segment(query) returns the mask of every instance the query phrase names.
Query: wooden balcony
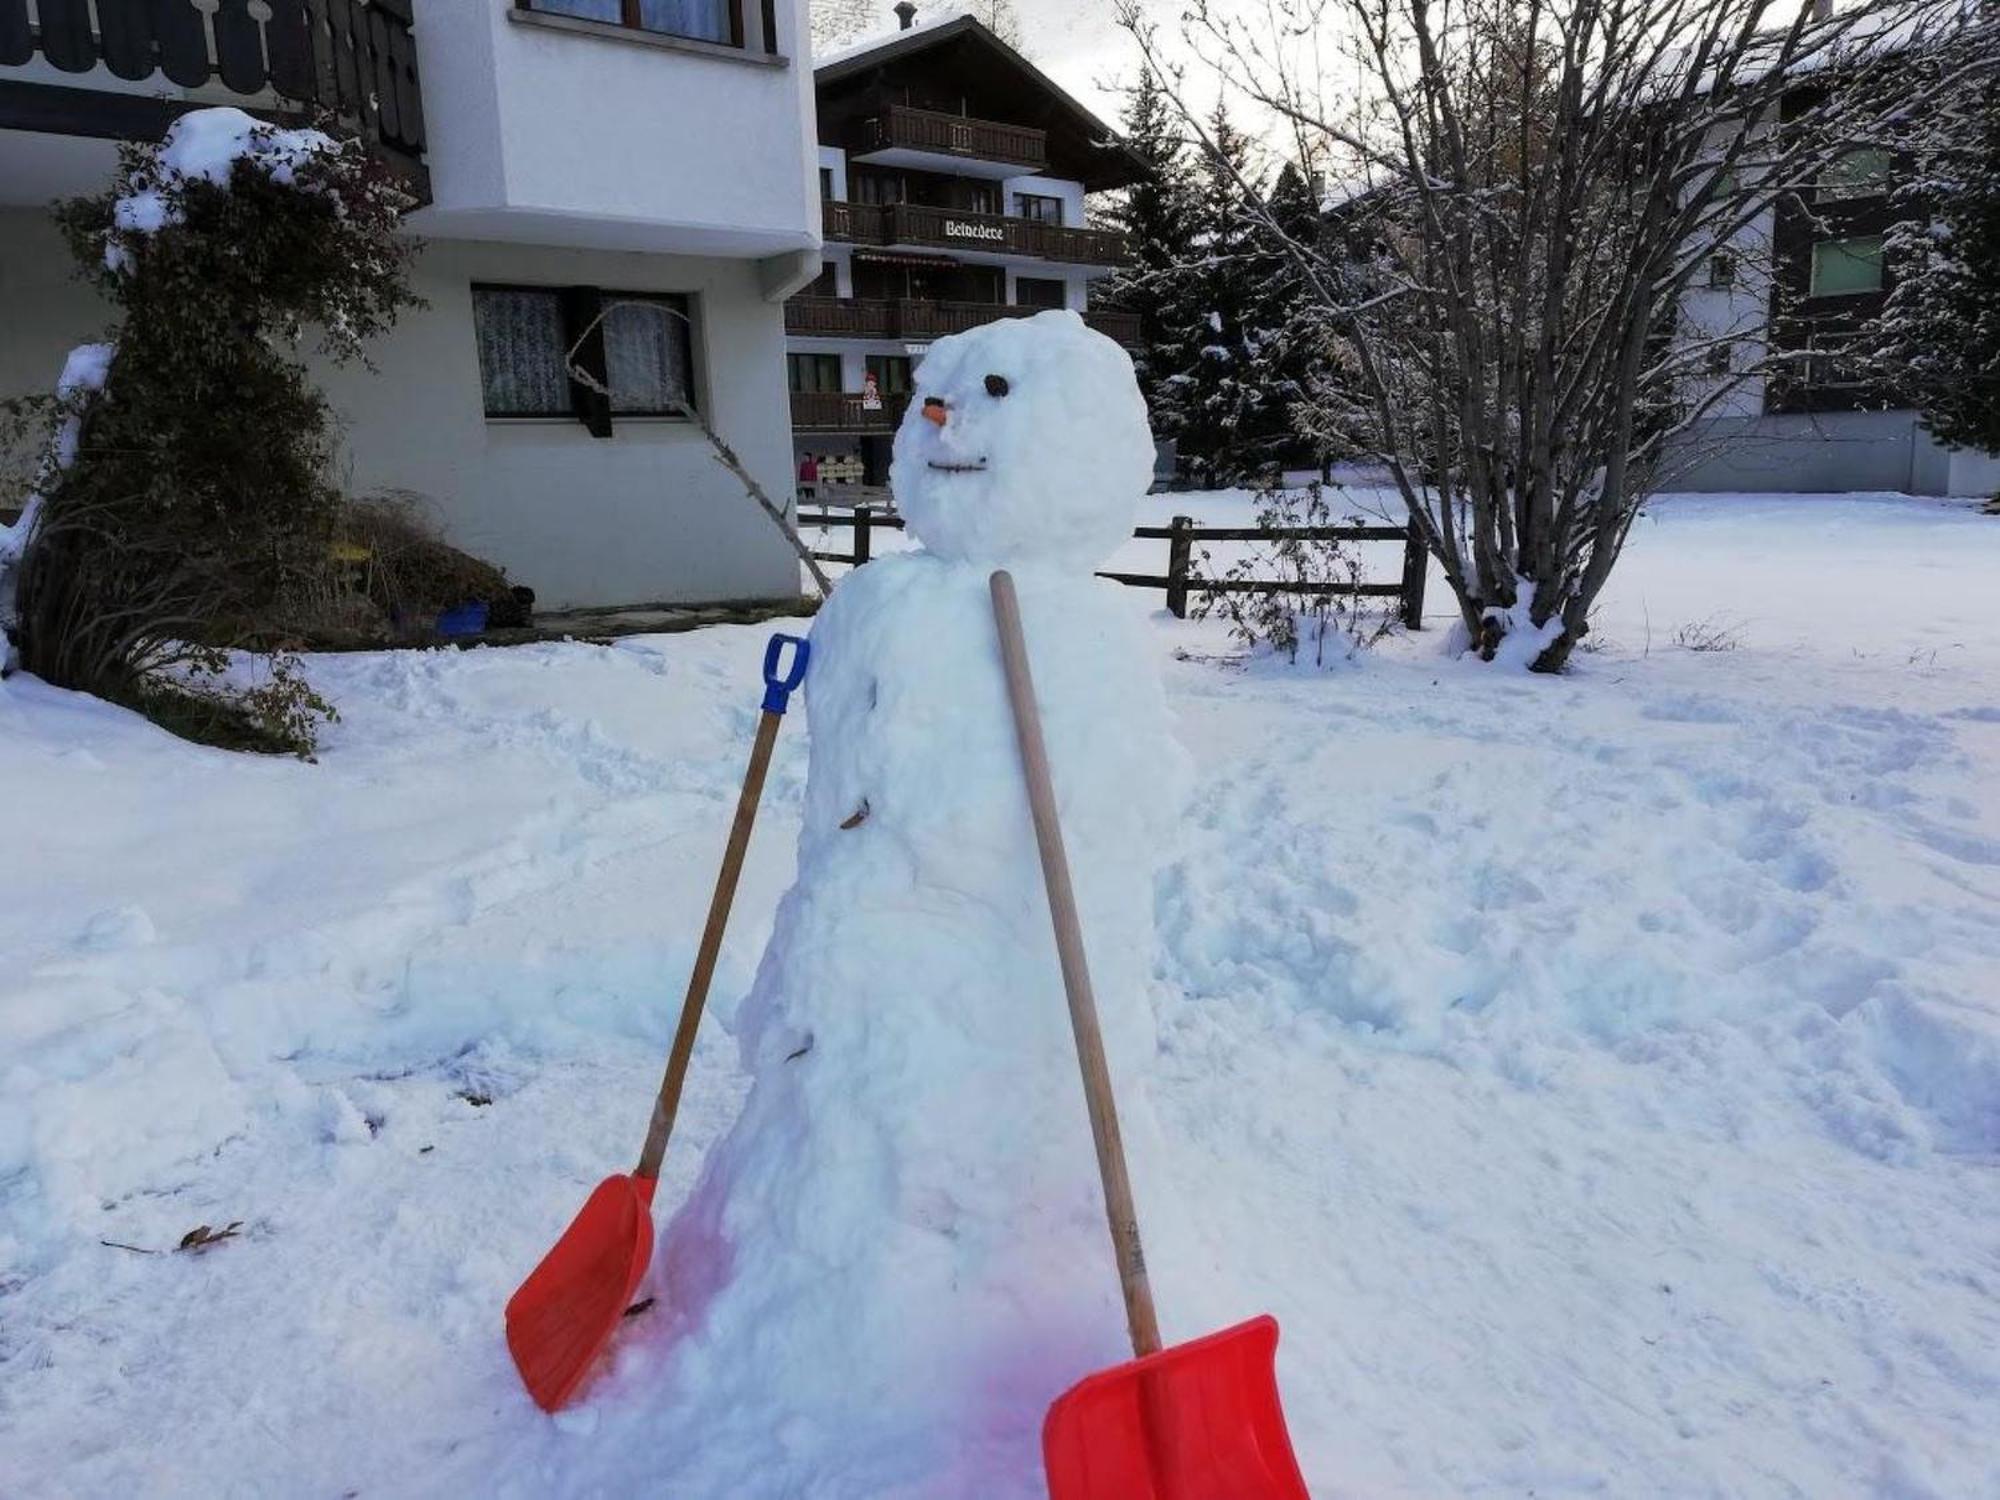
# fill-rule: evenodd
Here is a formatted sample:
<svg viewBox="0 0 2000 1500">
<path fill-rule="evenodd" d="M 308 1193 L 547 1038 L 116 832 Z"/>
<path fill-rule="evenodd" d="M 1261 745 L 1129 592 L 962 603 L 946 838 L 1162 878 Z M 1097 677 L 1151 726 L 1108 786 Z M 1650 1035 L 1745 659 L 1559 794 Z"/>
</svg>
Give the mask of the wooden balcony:
<svg viewBox="0 0 2000 1500">
<path fill-rule="evenodd" d="M 412 26 L 412 0 L 264 0 L 256 7 L 237 0 L 203 6 L 195 0 L 94 0 L 72 0 L 38 0 L 32 25 L 27 0 L 0 0 L 0 127 L 106 139 L 157 140 L 177 116 L 202 104 L 186 99 L 8 79 L 6 71 L 41 59 L 61 74 L 85 74 L 101 63 L 114 77 L 163 89 L 225 88 L 255 113 L 291 121 L 325 111 L 361 136 L 403 176 L 419 199 L 428 201 L 424 123 Z"/>
<path fill-rule="evenodd" d="M 798 432 L 871 433 L 893 432 L 899 424 L 907 408 L 909 397 L 907 393 L 893 393 L 881 397 L 879 408 L 865 408 L 861 394 L 844 392 L 794 392 L 790 397 L 793 429 Z"/>
<path fill-rule="evenodd" d="M 833 241 L 863 245 L 951 249 L 1078 264 L 1122 265 L 1130 258 L 1125 237 L 1117 232 L 1057 226 L 1023 218 L 909 204 L 877 205 L 830 201 L 822 202 L 825 238 Z"/>
<path fill-rule="evenodd" d="M 1041 171 L 1048 165 L 1047 133 L 1043 130 L 892 104 L 857 123 L 850 151 L 860 160 L 893 159 L 893 153 L 908 152 L 998 164 L 1020 171 Z"/>
<path fill-rule="evenodd" d="M 1033 316 L 1043 308 L 1010 304 L 909 299 L 859 299 L 800 296 L 789 299 L 784 308 L 787 335 L 802 337 L 927 341 L 1003 319 Z M 1138 345 L 1140 332 L 1137 316 L 1128 313 L 1094 310 L 1085 314 L 1086 322 L 1129 348 Z"/>
</svg>

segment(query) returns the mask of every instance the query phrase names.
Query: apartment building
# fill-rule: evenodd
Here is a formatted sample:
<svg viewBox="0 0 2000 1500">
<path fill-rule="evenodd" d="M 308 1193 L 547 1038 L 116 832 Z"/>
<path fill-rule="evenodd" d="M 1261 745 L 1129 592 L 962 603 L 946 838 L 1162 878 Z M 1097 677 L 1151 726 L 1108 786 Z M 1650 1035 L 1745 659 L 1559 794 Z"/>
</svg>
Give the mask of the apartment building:
<svg viewBox="0 0 2000 1500">
<path fill-rule="evenodd" d="M 180 112 L 225 103 L 285 121 L 329 111 L 398 169 L 417 205 L 405 222 L 425 242 L 414 279 L 425 301 L 370 351 L 375 368 L 325 371 L 323 382 L 342 424 L 341 482 L 353 494 L 390 489 L 415 494 L 456 544 L 502 565 L 551 607 L 797 596 L 796 559 L 693 426 L 669 408 L 683 397 L 704 414 L 773 496 L 789 493 L 793 466 L 783 368 L 786 299 L 818 275 L 820 231 L 804 0 L 368 0 L 0 0 L 0 397 L 50 390 L 68 348 L 102 333 L 111 311 L 76 279 L 46 209 L 50 200 L 109 184 L 118 140 L 157 139 Z M 578 335 L 615 302 L 579 355 L 610 395 L 570 379 L 566 355 Z"/>
<path fill-rule="evenodd" d="M 2000 456 L 1939 445 L 1858 351 L 1857 337 L 1882 310 L 1897 274 L 1884 242 L 1893 223 L 1909 211 L 1893 201 L 1910 164 L 1889 150 L 1859 144 L 1830 163 L 1806 191 L 1783 198 L 1709 255 L 1705 273 L 1680 302 L 1681 329 L 1707 345 L 1715 388 L 1696 397 L 1714 405 L 1679 447 L 1671 486 L 1696 491 L 1830 492 L 1880 490 L 1930 495 L 1985 496 L 2000 490 Z"/>
<path fill-rule="evenodd" d="M 1123 238 L 1086 224 L 1086 195 L 1130 184 L 1143 168 L 1109 129 L 991 31 L 967 15 L 920 23 L 905 0 L 900 31 L 835 52 L 816 66 L 817 186 L 822 202 L 826 264 L 817 279 L 785 304 L 786 365 L 797 454 L 813 457 L 828 491 L 841 482 L 883 483 L 891 436 L 906 406 L 914 369 L 932 339 L 998 319 L 1054 308 L 1075 308 L 1108 335 L 1133 345 L 1140 336 L 1136 318 L 1091 307 L 1091 286 L 1128 258 Z"/>
</svg>

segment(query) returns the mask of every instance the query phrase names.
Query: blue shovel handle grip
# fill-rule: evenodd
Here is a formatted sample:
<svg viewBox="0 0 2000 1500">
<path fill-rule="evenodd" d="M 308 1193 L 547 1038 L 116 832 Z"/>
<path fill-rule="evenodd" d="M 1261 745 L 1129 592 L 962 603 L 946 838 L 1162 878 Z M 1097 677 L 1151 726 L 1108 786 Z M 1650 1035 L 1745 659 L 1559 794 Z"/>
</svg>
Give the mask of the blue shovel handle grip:
<svg viewBox="0 0 2000 1500">
<path fill-rule="evenodd" d="M 790 694 L 799 686 L 805 676 L 811 652 L 810 643 L 807 639 L 782 633 L 772 635 L 767 647 L 763 664 L 763 674 L 766 690 L 762 705 L 765 712 L 783 715 L 786 711 Z M 789 645 L 795 648 L 788 665 L 781 670 L 784 648 Z"/>
</svg>

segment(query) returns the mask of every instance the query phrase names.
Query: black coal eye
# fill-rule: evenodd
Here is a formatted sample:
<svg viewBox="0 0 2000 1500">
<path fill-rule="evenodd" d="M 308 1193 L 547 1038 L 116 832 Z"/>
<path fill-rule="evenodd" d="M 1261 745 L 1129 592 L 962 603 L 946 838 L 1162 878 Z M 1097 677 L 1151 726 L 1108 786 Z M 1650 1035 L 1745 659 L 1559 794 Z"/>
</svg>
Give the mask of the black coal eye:
<svg viewBox="0 0 2000 1500">
<path fill-rule="evenodd" d="M 995 397 L 1005 397 L 1009 392 L 1010 387 L 1008 382 L 1003 376 L 996 374 L 988 374 L 984 379 L 985 388 L 988 394 Z"/>
</svg>

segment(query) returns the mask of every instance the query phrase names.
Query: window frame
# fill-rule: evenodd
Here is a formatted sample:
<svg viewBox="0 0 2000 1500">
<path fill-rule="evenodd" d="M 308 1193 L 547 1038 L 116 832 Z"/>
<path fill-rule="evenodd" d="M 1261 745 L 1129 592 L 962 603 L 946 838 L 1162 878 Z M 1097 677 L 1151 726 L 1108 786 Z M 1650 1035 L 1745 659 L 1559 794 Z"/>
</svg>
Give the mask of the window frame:
<svg viewBox="0 0 2000 1500">
<path fill-rule="evenodd" d="M 792 394 L 817 394 L 840 393 L 843 389 L 843 376 L 840 356 L 836 353 L 812 351 L 787 351 L 788 392 Z M 798 385 L 796 371 L 807 362 L 823 373 L 830 366 L 832 373 L 832 385 Z"/>
<path fill-rule="evenodd" d="M 1895 166 L 1894 153 L 1884 147 L 1862 146 L 1845 151 L 1827 163 L 1820 171 L 1814 182 L 1814 200 L 1818 203 L 1848 203 L 1886 196 L 1892 191 Z M 1877 158 L 1881 164 L 1879 175 L 1842 181 L 1829 181 L 1830 176 L 1845 164 L 1863 157 Z"/>
<path fill-rule="evenodd" d="M 1803 355 L 1802 382 L 1807 389 L 1823 393 L 1840 393 L 1870 389 L 1871 383 L 1867 369 L 1856 362 L 1854 353 L 1859 339 L 1853 331 L 1816 330 L 1808 334 Z"/>
<path fill-rule="evenodd" d="M 544 422 L 566 420 L 580 421 L 595 438 L 611 438 L 616 420 L 685 422 L 688 417 L 668 407 L 613 411 L 605 336 L 607 303 L 648 302 L 676 305 L 687 378 L 686 403 L 697 414 L 703 409 L 698 300 L 694 293 L 538 283 L 474 281 L 469 286 L 474 309 L 475 356 L 477 360 L 477 300 L 483 292 L 546 294 L 556 298 L 561 342 L 559 358 L 576 348 L 576 363 L 604 390 L 570 377 L 568 410 L 543 412 L 495 411 L 486 408 L 484 368 L 481 364 L 482 413 L 486 422 Z"/>
<path fill-rule="evenodd" d="M 1735 287 L 1737 279 L 1737 258 L 1733 252 L 1726 250 L 1712 251 L 1708 259 L 1707 288 L 1713 290 L 1729 290 Z"/>
<path fill-rule="evenodd" d="M 514 0 L 517 9 L 544 16 L 555 16 L 653 37 L 664 37 L 708 46 L 747 51 L 745 0 L 723 0 L 728 35 L 722 40 L 643 24 L 642 0 L 617 0 L 619 17 L 615 19 L 581 15 L 554 7 L 546 0 Z M 775 40 L 771 25 L 766 23 L 766 51 L 775 51 Z M 763 9 L 768 16 L 774 7 L 766 5 Z"/>
<path fill-rule="evenodd" d="M 1808 248 L 1807 296 L 1814 299 L 1871 296 L 1882 294 L 1887 286 L 1886 244 L 1884 234 L 1854 235 L 1813 241 Z M 1877 269 L 1874 285 L 1837 289 L 1824 289 L 1821 284 L 1821 251 L 1871 242 L 1876 248 L 1872 258 Z M 1843 249 L 1843 253 L 1851 260 L 1864 260 L 1868 258 Z"/>
<path fill-rule="evenodd" d="M 1054 227 L 1066 227 L 1065 201 L 1060 195 L 1015 191 L 1014 196 L 1014 216 L 1028 222 L 1038 223 Z M 1053 217 L 1046 217 L 1039 213 L 1031 214 L 1026 211 L 1026 205 L 1031 202 L 1053 205 Z"/>
<path fill-rule="evenodd" d="M 906 354 L 871 353 L 864 356 L 864 374 L 875 374 L 877 392 L 880 396 L 907 395 L 915 390 L 916 358 Z M 900 370 L 901 385 L 894 384 L 887 378 L 890 370 Z"/>
<path fill-rule="evenodd" d="M 695 351 L 693 335 L 694 313 L 691 297 L 684 293 L 597 289 L 605 321 L 599 325 L 600 332 L 609 328 L 611 314 L 619 304 L 655 304 L 669 307 L 671 318 L 667 326 L 678 330 L 683 362 L 687 375 L 685 396 L 688 407 L 699 410 L 695 390 Z M 619 409 L 614 404 L 612 416 L 630 419 L 686 419 L 671 407 Z M 591 369 L 590 373 L 610 387 L 608 349 L 603 370 Z"/>
<path fill-rule="evenodd" d="M 481 357 L 479 337 L 479 299 L 481 293 L 526 294 L 550 297 L 556 304 L 556 318 L 562 342 L 556 354 L 560 361 L 575 340 L 563 302 L 563 288 L 537 284 L 473 282 L 471 286 L 475 355 L 479 367 L 482 413 L 486 421 L 526 421 L 573 420 L 579 416 L 574 393 L 575 382 L 569 379 L 566 365 L 561 366 L 565 386 L 571 390 L 567 404 L 559 409 L 493 411 L 487 404 L 485 361 Z"/>
<path fill-rule="evenodd" d="M 1060 277 L 1040 277 L 1016 273 L 1014 289 L 1014 305 L 1035 308 L 1039 310 L 1063 309 L 1068 307 L 1068 281 Z M 1057 300 L 1052 302 L 1032 302 L 1023 299 L 1021 293 L 1023 284 L 1053 287 L 1056 292 Z"/>
</svg>

